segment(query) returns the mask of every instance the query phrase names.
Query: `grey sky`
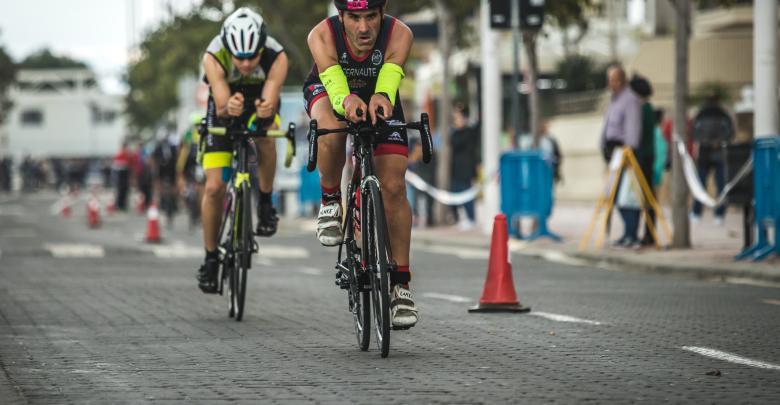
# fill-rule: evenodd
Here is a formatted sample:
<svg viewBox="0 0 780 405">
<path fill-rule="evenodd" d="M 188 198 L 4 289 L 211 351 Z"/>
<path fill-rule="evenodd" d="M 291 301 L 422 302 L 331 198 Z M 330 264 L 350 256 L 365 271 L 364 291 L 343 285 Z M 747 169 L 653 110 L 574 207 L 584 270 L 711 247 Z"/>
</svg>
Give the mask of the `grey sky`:
<svg viewBox="0 0 780 405">
<path fill-rule="evenodd" d="M 123 90 L 119 83 L 119 78 L 126 66 L 131 33 L 130 11 L 134 6 L 136 32 L 139 39 L 143 30 L 154 26 L 166 17 L 165 4 L 170 2 L 176 11 L 184 12 L 201 0 L 21 0 L 5 0 L 0 15 L 0 42 L 15 61 L 19 61 L 31 53 L 48 46 L 55 52 L 85 61 L 100 75 L 102 86 L 113 94 Z"/>
</svg>

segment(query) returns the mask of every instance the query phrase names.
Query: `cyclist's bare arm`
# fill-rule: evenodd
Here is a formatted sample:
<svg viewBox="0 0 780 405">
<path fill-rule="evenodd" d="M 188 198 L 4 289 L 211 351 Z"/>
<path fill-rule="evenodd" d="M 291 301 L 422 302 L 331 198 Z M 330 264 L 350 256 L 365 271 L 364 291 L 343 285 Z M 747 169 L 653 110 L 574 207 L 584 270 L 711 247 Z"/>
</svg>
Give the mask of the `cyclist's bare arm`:
<svg viewBox="0 0 780 405">
<path fill-rule="evenodd" d="M 286 53 L 282 52 L 277 56 L 272 65 L 265 82 L 262 94 L 263 101 L 256 103 L 257 111 L 257 116 L 261 118 L 267 118 L 271 117 L 276 113 L 280 92 L 286 78 L 288 71 L 288 60 Z"/>
<path fill-rule="evenodd" d="M 336 47 L 330 34 L 330 28 L 326 19 L 314 27 L 308 36 L 307 43 L 319 73 L 334 65 L 338 64 Z"/>
<path fill-rule="evenodd" d="M 208 53 L 204 54 L 202 64 L 211 89 L 211 93 L 216 106 L 216 114 L 219 118 L 228 116 L 228 103 L 231 98 L 237 98 L 241 97 L 241 104 L 243 105 L 243 97 L 238 93 L 231 97 L 230 90 L 222 67 L 213 55 Z M 240 114 L 232 114 L 234 115 L 241 115 Z"/>
</svg>

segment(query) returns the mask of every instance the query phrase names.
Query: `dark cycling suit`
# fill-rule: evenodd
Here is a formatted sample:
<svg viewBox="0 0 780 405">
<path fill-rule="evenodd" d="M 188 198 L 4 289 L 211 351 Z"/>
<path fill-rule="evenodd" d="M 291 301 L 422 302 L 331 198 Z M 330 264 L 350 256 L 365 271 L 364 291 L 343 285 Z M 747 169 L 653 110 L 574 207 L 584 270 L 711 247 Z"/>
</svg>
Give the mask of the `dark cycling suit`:
<svg viewBox="0 0 780 405">
<path fill-rule="evenodd" d="M 163 183 L 172 185 L 175 184 L 176 174 L 176 168 L 177 150 L 176 146 L 171 144 L 168 140 L 160 140 L 154 150 L 153 155 L 156 166 L 155 168 L 157 177 Z"/>
<path fill-rule="evenodd" d="M 376 87 L 377 76 L 383 64 L 388 42 L 390 38 L 397 19 L 386 14 L 381 23 L 380 31 L 373 49 L 361 59 L 354 55 L 347 42 L 343 26 L 338 16 L 334 16 L 327 19 L 339 58 L 339 63 L 346 75 L 350 91 L 358 96 L 368 105 Z M 405 129 L 387 134 L 379 141 L 374 153 L 375 155 L 390 154 L 408 155 L 408 139 Z M 311 107 L 321 98 L 328 95 L 319 77 L 318 68 L 315 64 L 304 84 L 303 90 L 306 110 L 310 115 Z M 396 94 L 396 102 L 390 120 L 405 121 L 400 97 Z M 337 114 L 338 118 L 344 118 Z"/>
<path fill-rule="evenodd" d="M 231 95 L 240 91 L 244 97 L 244 112 L 240 118 L 240 122 L 246 123 L 256 111 L 255 100 L 261 98 L 265 81 L 270 70 L 278 55 L 284 52 L 282 45 L 272 37 L 268 36 L 257 67 L 249 76 L 242 76 L 232 62 L 231 54 L 224 47 L 220 36 L 218 35 L 211 42 L 207 49 L 207 53 L 211 54 L 219 63 L 225 73 L 225 78 L 229 86 Z M 230 167 L 232 156 L 232 145 L 226 137 L 209 134 L 201 138 L 201 144 L 203 156 L 203 169 L 209 169 L 223 167 Z M 216 107 L 213 97 L 209 96 L 206 119 L 209 127 L 221 125 L 216 122 Z M 278 125 L 279 121 L 278 114 L 274 119 Z M 208 81 L 204 74 L 203 79 L 207 85 Z"/>
</svg>

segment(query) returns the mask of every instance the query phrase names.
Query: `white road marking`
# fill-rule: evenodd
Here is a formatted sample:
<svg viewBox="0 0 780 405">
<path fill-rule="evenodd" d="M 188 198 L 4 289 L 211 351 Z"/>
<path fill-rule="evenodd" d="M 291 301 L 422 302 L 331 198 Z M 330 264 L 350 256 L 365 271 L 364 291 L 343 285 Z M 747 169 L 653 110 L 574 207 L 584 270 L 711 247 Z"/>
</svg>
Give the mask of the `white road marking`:
<svg viewBox="0 0 780 405">
<path fill-rule="evenodd" d="M 746 285 L 762 287 L 776 288 L 780 288 L 780 283 L 771 281 L 758 280 L 746 278 L 731 277 L 727 277 L 724 281 L 731 284 Z M 721 278 L 715 277 L 714 279 L 717 281 L 721 281 Z"/>
<path fill-rule="evenodd" d="M 254 263 L 260 265 L 269 266 L 273 266 L 274 262 L 268 258 L 263 256 L 255 255 L 254 256 Z"/>
<path fill-rule="evenodd" d="M 325 273 L 320 269 L 315 268 L 311 267 L 297 267 L 296 271 L 302 274 L 315 276 L 319 276 Z"/>
<path fill-rule="evenodd" d="M 307 249 L 300 247 L 293 247 L 281 245 L 267 245 L 261 244 L 259 248 L 259 256 L 263 257 L 281 259 L 308 258 L 310 255 Z"/>
<path fill-rule="evenodd" d="M 481 260 L 489 258 L 489 251 L 485 249 L 481 249 L 458 246 L 434 245 L 430 246 L 426 246 L 420 247 L 420 249 L 430 253 L 453 255 L 463 259 L 468 259 Z"/>
<path fill-rule="evenodd" d="M 758 368 L 774 370 L 780 370 L 780 365 L 765 362 L 757 360 L 746 358 L 738 355 L 709 348 L 692 346 L 683 346 L 682 349 L 688 351 L 693 352 L 708 357 L 737 364 L 745 365 Z"/>
<path fill-rule="evenodd" d="M 444 300 L 457 303 L 469 303 L 474 301 L 471 298 L 455 295 L 436 293 L 431 292 L 421 293 L 421 297 Z"/>
<path fill-rule="evenodd" d="M 581 323 L 595 325 L 602 325 L 602 322 L 578 318 L 566 315 L 549 313 L 543 312 L 533 311 L 529 314 L 536 316 L 542 317 L 551 320 L 561 322 L 577 323 Z"/>
<path fill-rule="evenodd" d="M 152 250 L 155 256 L 159 258 L 196 258 L 204 256 L 204 251 L 202 247 L 190 246 L 180 243 L 173 243 L 175 244 L 164 246 L 154 246 Z"/>
<path fill-rule="evenodd" d="M 53 244 L 45 244 L 44 248 L 50 251 L 53 257 L 66 258 L 100 258 L 105 257 L 105 251 L 103 247 L 99 245 L 87 244 Z"/>
<path fill-rule="evenodd" d="M 780 300 L 776 299 L 765 299 L 761 301 L 764 302 L 762 303 L 773 305 L 780 305 Z"/>
</svg>

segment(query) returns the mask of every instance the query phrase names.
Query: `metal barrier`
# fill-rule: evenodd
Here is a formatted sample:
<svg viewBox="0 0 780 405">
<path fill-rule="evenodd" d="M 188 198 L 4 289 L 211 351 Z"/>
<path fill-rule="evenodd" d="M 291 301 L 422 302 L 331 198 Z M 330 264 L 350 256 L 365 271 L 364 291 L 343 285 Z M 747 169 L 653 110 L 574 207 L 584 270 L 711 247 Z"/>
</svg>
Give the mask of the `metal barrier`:
<svg viewBox="0 0 780 405">
<path fill-rule="evenodd" d="M 780 255 L 780 243 L 778 243 L 778 229 L 780 229 L 780 136 L 761 138 L 754 141 L 753 175 L 755 204 L 756 243 L 739 254 L 735 259 L 751 259 L 755 261 L 761 260 L 773 253 Z M 770 241 L 769 230 L 774 227 L 774 241 Z"/>
<path fill-rule="evenodd" d="M 502 154 L 500 161 L 500 175 L 501 211 L 508 217 L 509 233 L 523 239 L 519 223 L 521 217 L 535 217 L 537 221 L 537 228 L 527 239 L 532 240 L 545 236 L 557 241 L 562 240 L 559 236 L 549 231 L 547 227 L 547 221 L 551 213 L 553 204 L 553 182 L 552 169 L 549 163 L 544 160 L 540 151 L 515 151 Z"/>
</svg>

